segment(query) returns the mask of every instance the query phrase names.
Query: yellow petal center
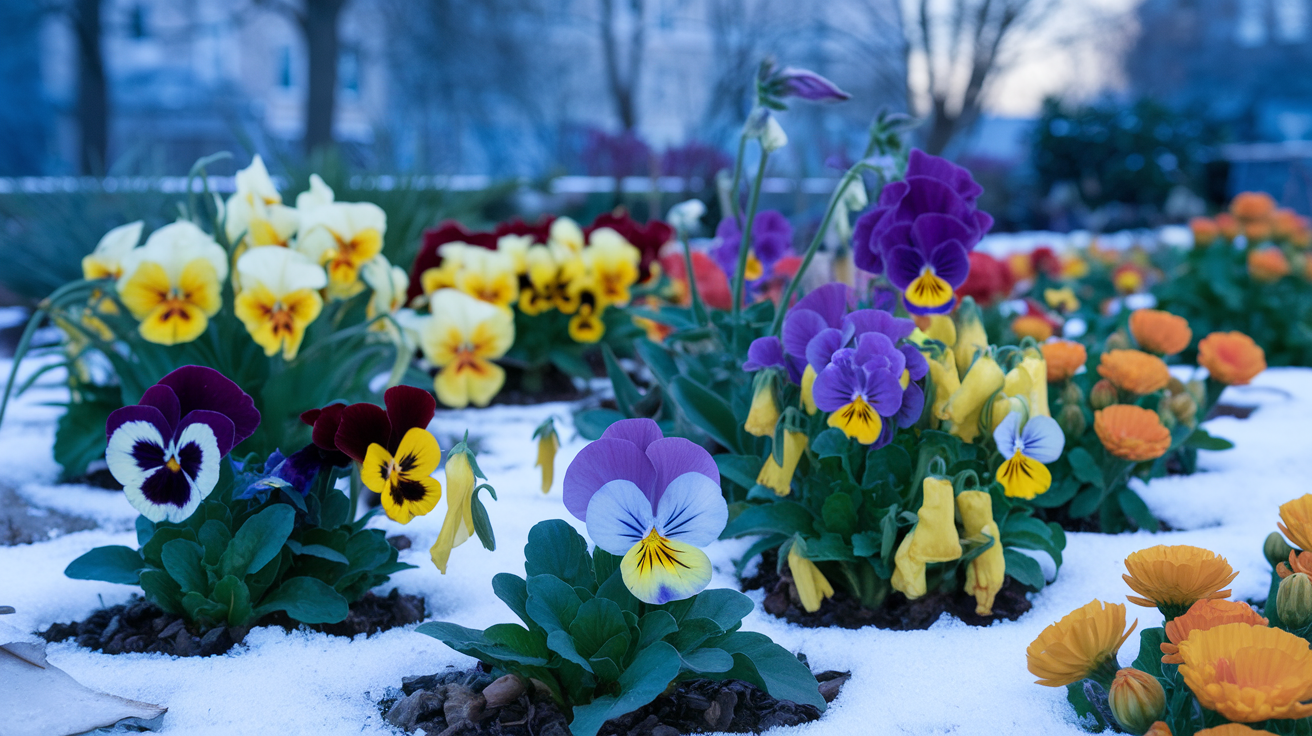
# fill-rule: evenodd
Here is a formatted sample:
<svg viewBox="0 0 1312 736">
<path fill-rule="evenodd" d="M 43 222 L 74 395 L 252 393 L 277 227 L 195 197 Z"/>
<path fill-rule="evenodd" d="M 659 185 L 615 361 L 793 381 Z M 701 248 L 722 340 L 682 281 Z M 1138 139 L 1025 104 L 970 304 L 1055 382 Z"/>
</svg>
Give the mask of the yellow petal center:
<svg viewBox="0 0 1312 736">
<path fill-rule="evenodd" d="M 909 285 L 906 291 L 906 298 L 912 305 L 925 308 L 937 308 L 949 303 L 953 297 L 953 292 L 949 284 L 944 280 L 936 275 L 932 267 L 925 266 L 918 277 Z"/>
</svg>

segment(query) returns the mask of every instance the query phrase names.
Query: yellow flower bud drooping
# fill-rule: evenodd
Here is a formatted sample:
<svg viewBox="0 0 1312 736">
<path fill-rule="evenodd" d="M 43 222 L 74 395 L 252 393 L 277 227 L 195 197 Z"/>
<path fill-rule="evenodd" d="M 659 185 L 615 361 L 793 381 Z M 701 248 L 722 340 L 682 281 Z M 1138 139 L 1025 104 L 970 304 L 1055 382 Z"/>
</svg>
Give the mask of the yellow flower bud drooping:
<svg viewBox="0 0 1312 736">
<path fill-rule="evenodd" d="M 929 320 L 929 326 L 924 332 L 928 338 L 942 342 L 949 348 L 953 348 L 957 340 L 957 333 L 956 326 L 948 315 L 930 315 Z"/>
<path fill-rule="evenodd" d="M 800 399 L 802 407 L 808 415 L 814 415 L 817 411 L 813 396 L 813 388 L 817 377 L 817 373 L 814 368 L 808 363 L 801 380 L 801 394 Z"/>
<path fill-rule="evenodd" d="M 962 379 L 961 386 L 950 398 L 944 409 L 944 418 L 952 422 L 951 433 L 968 442 L 973 442 L 980 433 L 979 423 L 981 410 L 992 397 L 994 393 L 1003 387 L 1005 378 L 1001 369 L 993 358 L 987 354 L 980 357 Z M 960 361 L 960 352 L 956 358 Z"/>
<path fill-rule="evenodd" d="M 805 610 L 812 613 L 818 611 L 824 599 L 831 598 L 834 594 L 834 590 L 827 579 L 812 561 L 798 554 L 796 544 L 789 549 L 788 564 L 800 599 Z"/>
<path fill-rule="evenodd" d="M 1013 393 L 1004 389 L 1009 396 L 1024 396 L 1029 404 L 1029 416 L 1051 416 L 1048 398 L 1048 387 L 1046 362 L 1041 351 L 1036 348 L 1028 348 L 1024 351 L 1022 360 L 1012 372 L 1018 372 L 1027 377 L 1028 390 L 1021 393 Z"/>
<path fill-rule="evenodd" d="M 958 322 L 954 347 L 956 365 L 961 379 L 965 380 L 966 374 L 969 370 L 977 352 L 988 349 L 988 338 L 980 316 L 979 310 L 972 299 L 966 298 L 958 311 Z"/>
<path fill-rule="evenodd" d="M 791 482 L 797 465 L 809 442 L 807 433 L 785 430 L 784 436 L 783 463 L 782 467 L 775 461 L 773 453 L 768 456 L 757 477 L 757 483 L 771 489 L 779 496 L 787 496 L 791 490 Z"/>
<path fill-rule="evenodd" d="M 543 494 L 548 494 L 554 482 L 554 459 L 559 447 L 559 438 L 553 426 L 539 433 L 537 460 L 534 467 L 541 467 L 541 487 Z"/>
<path fill-rule="evenodd" d="M 474 532 L 472 509 L 474 489 L 476 480 L 466 452 L 453 452 L 446 462 L 445 468 L 448 509 L 442 528 L 434 545 L 430 550 L 431 560 L 444 575 L 451 550 L 463 544 Z"/>
<path fill-rule="evenodd" d="M 953 487 L 950 481 L 931 477 L 925 479 L 923 487 L 924 499 L 918 512 L 919 522 L 904 539 L 895 556 L 895 570 L 891 580 L 891 585 L 912 600 L 926 593 L 925 565 L 929 563 L 945 562 L 958 559 L 962 552 L 956 530 Z"/>
<path fill-rule="evenodd" d="M 895 568 L 890 581 L 892 587 L 896 590 L 903 593 L 908 599 L 914 600 L 926 594 L 927 590 L 927 585 L 924 562 L 918 563 L 910 558 L 910 549 L 915 533 L 914 529 L 907 534 L 899 545 L 895 555 Z"/>
<path fill-rule="evenodd" d="M 945 350 L 940 360 L 932 360 L 928 361 L 931 378 L 934 387 L 933 410 L 933 415 L 940 420 L 947 418 L 944 413 L 949 400 L 954 393 L 960 388 L 961 384 L 955 365 L 954 352 Z"/>
<path fill-rule="evenodd" d="M 1157 679 L 1148 673 L 1132 668 L 1123 668 L 1117 672 L 1108 693 L 1108 703 L 1113 714 L 1121 726 L 1130 733 L 1144 733 L 1166 713 L 1166 701 L 1163 687 Z"/>
<path fill-rule="evenodd" d="M 752 403 L 744 427 L 747 432 L 758 437 L 773 436 L 780 413 L 775 397 L 774 377 L 772 371 L 764 371 L 756 377 Z"/>
<path fill-rule="evenodd" d="M 965 592 L 974 596 L 977 602 L 976 614 L 982 616 L 991 616 L 993 603 L 1004 582 L 1005 574 L 1005 559 L 1000 538 L 1000 531 L 993 517 L 991 495 L 983 491 L 965 491 L 957 496 L 957 506 L 962 518 L 965 537 L 981 540 L 985 535 L 993 540 L 993 545 L 971 561 L 966 572 Z"/>
</svg>

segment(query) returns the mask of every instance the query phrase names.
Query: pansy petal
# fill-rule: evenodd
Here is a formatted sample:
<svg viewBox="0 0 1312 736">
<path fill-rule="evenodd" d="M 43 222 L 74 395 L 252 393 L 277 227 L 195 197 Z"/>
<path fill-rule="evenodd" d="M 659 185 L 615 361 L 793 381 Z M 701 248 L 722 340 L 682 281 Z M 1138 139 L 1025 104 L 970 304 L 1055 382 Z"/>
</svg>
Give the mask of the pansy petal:
<svg viewBox="0 0 1312 736">
<path fill-rule="evenodd" d="M 621 562 L 622 579 L 632 594 L 644 602 L 657 605 L 692 597 L 706 588 L 711 579 L 712 567 L 709 558 L 701 550 L 680 541 L 647 538 L 627 551 Z"/>
<path fill-rule="evenodd" d="M 766 336 L 755 339 L 749 346 L 747 360 L 743 365 L 743 371 L 750 372 L 761 370 L 765 368 L 774 367 L 785 368 L 784 355 L 781 341 L 778 337 L 770 336 Z"/>
<path fill-rule="evenodd" d="M 656 478 L 649 496 L 653 510 L 658 508 L 664 493 L 675 480 L 688 473 L 695 473 L 704 476 L 718 489 L 720 484 L 720 474 L 717 465 L 708 451 L 699 445 L 685 438 L 677 437 L 661 438 L 653 443 L 646 449 L 646 454 L 656 471 Z"/>
<path fill-rule="evenodd" d="M 876 224 L 887 213 L 887 209 L 875 209 L 867 212 L 857 219 L 853 231 L 852 239 L 853 257 L 854 264 L 860 269 L 872 273 L 882 273 L 884 269 L 882 252 L 872 237 L 872 233 Z"/>
<path fill-rule="evenodd" d="M 914 244 L 926 252 L 930 252 L 938 244 L 952 240 L 964 243 L 968 242 L 974 237 L 973 222 L 969 224 L 951 215 L 938 212 L 928 212 L 918 216 L 911 228 L 911 239 Z"/>
<path fill-rule="evenodd" d="M 316 413 L 313 419 L 309 422 L 312 427 L 312 442 L 323 450 L 337 451 L 336 435 L 341 423 L 341 418 L 346 405 L 341 403 L 334 403 L 315 411 Z M 309 412 L 301 414 L 303 422 Z"/>
<path fill-rule="evenodd" d="M 928 362 L 924 355 L 915 345 L 908 345 L 899 346 L 899 350 L 904 356 L 906 362 L 904 367 L 909 373 L 911 380 L 917 381 L 925 377 L 928 372 Z"/>
<path fill-rule="evenodd" d="M 896 415 L 902 404 L 904 391 L 898 378 L 900 371 L 896 374 L 892 374 L 882 371 L 876 371 L 869 374 L 866 379 L 865 388 L 865 394 L 870 405 L 880 416 L 889 417 Z"/>
<path fill-rule="evenodd" d="M 877 361 L 876 365 L 900 378 L 902 372 L 905 368 L 906 359 L 902 352 L 897 349 L 887 335 L 877 332 L 869 332 L 860 336 L 856 344 L 855 362 L 863 365 L 873 360 Z"/>
<path fill-rule="evenodd" d="M 851 293 L 848 286 L 840 282 L 831 282 L 813 290 L 795 304 L 794 309 L 810 310 L 820 315 L 828 327 L 838 327 L 847 308 Z"/>
<path fill-rule="evenodd" d="M 898 246 L 890 250 L 887 255 L 887 275 L 891 282 L 900 290 L 904 290 L 920 276 L 922 268 L 927 264 L 923 255 L 918 249 L 907 246 Z"/>
<path fill-rule="evenodd" d="M 235 432 L 234 446 L 248 438 L 260 424 L 260 415 L 252 399 L 235 383 L 217 371 L 203 366 L 190 365 L 174 370 L 158 382 L 172 389 L 177 396 L 183 417 L 192 410 L 202 409 L 217 411 L 229 417 L 234 424 Z"/>
<path fill-rule="evenodd" d="M 911 319 L 898 318 L 886 311 L 877 309 L 861 309 L 848 314 L 844 319 L 844 324 L 852 326 L 854 335 L 859 336 L 868 332 L 878 332 L 886 335 L 895 342 L 910 336 L 915 331 L 915 324 Z"/>
<path fill-rule="evenodd" d="M 700 472 L 685 472 L 670 482 L 660 500 L 656 512 L 656 527 L 659 534 L 671 540 L 677 540 L 698 547 L 703 547 L 716 540 L 724 529 L 728 519 L 727 504 L 722 494 L 719 484 Z"/>
<path fill-rule="evenodd" d="M 176 431 L 180 448 L 182 438 L 188 426 L 199 423 L 207 425 L 215 439 L 220 458 L 228 454 L 234 445 L 235 437 L 235 428 L 230 418 L 225 415 L 215 411 L 203 410 L 197 410 L 189 413 L 185 416 Z"/>
<path fill-rule="evenodd" d="M 1025 455 L 1041 463 L 1053 463 L 1060 457 L 1064 446 L 1064 435 L 1057 421 L 1048 416 L 1037 415 L 1031 417 L 1020 434 L 1020 444 Z M 1008 414 L 1009 418 L 1017 414 Z"/>
<path fill-rule="evenodd" d="M 1005 458 L 1009 458 L 1016 452 L 1019 439 L 1019 424 L 1021 417 L 1019 412 L 1011 412 L 1001 421 L 995 429 L 993 435 L 998 451 Z"/>
<path fill-rule="evenodd" d="M 395 453 L 396 463 L 403 476 L 416 478 L 431 476 L 437 469 L 441 461 L 441 448 L 435 437 L 424 428 L 412 427 L 402 438 Z"/>
<path fill-rule="evenodd" d="M 627 480 L 614 480 L 600 487 L 588 503 L 586 511 L 588 535 L 598 547 L 614 555 L 622 556 L 642 540 L 653 527 L 653 516 L 650 501 L 638 486 Z"/>
<path fill-rule="evenodd" d="M 369 403 L 356 403 L 343 408 L 342 417 L 335 438 L 335 446 L 358 463 L 364 463 L 371 444 L 382 444 L 390 440 L 390 424 L 386 411 L 377 405 Z"/>
<path fill-rule="evenodd" d="M 279 463 L 273 472 L 275 476 L 291 485 L 295 490 L 304 495 L 308 492 L 310 484 L 324 466 L 322 450 L 312 443 Z"/>
<path fill-rule="evenodd" d="M 399 385 L 388 389 L 384 394 L 384 402 L 386 406 L 386 413 L 390 428 L 388 443 L 388 449 L 395 453 L 399 445 L 410 430 L 415 428 L 426 429 L 435 414 L 436 402 L 433 396 L 426 390 L 411 386 Z"/>
<path fill-rule="evenodd" d="M 656 422 L 648 418 L 624 419 L 613 423 L 601 434 L 601 439 L 614 439 L 628 441 L 637 446 L 639 450 L 646 451 L 649 445 L 663 438 L 663 434 Z"/>
<path fill-rule="evenodd" d="M 133 405 L 120 408 L 112 412 L 109 416 L 106 423 L 106 437 L 110 439 L 121 426 L 130 422 L 146 422 L 152 425 L 160 438 L 158 442 L 162 445 L 167 437 L 171 439 L 175 424 L 170 424 L 156 407 L 150 406 Z"/>
<path fill-rule="evenodd" d="M 849 360 L 841 361 L 836 359 L 817 375 L 813 388 L 813 399 L 816 405 L 821 411 L 832 412 L 848 404 L 859 387 L 856 383 L 855 371 Z"/>
<path fill-rule="evenodd" d="M 1050 488 L 1052 480 L 1050 472 L 1045 465 L 1021 453 L 1016 453 L 998 467 L 997 478 L 1007 496 L 1031 499 L 1045 492 Z"/>
<path fill-rule="evenodd" d="M 829 363 L 831 358 L 836 351 L 844 347 L 845 339 L 841 330 L 833 328 L 826 328 L 814 336 L 807 344 L 805 354 L 807 363 L 818 371 L 823 370 Z"/>
<path fill-rule="evenodd" d="M 937 276 L 947 282 L 954 290 L 960 287 L 965 282 L 970 270 L 969 256 L 965 248 L 958 240 L 951 240 L 940 244 L 931 251 L 928 258 L 930 264 L 934 269 Z"/>
<path fill-rule="evenodd" d="M 594 494 L 609 482 L 617 480 L 630 481 L 645 494 L 656 485 L 656 471 L 648 457 L 636 444 L 628 440 L 605 438 L 600 438 L 582 449 L 568 468 L 563 479 L 563 498 L 565 506 L 575 517 L 586 521 L 588 506 Z"/>
<path fill-rule="evenodd" d="M 140 488 L 141 483 L 158 468 L 163 466 L 166 442 L 157 422 L 143 419 L 132 419 L 118 423 L 109 434 L 106 452 L 106 462 L 113 477 L 126 488 L 131 487 Z M 147 408 L 158 413 L 153 407 L 124 407 L 129 408 Z M 124 410 L 120 408 L 113 416 Z"/>
<path fill-rule="evenodd" d="M 913 383 L 908 386 L 903 392 L 902 403 L 895 416 L 897 425 L 901 427 L 909 427 L 919 420 L 924 408 L 924 392 L 918 385 Z"/>
<path fill-rule="evenodd" d="M 830 326 L 818 312 L 795 307 L 789 310 L 784 322 L 782 332 L 782 339 L 784 350 L 788 355 L 798 357 L 805 357 L 807 346 L 813 337 Z"/>
<path fill-rule="evenodd" d="M 145 391 L 137 405 L 152 407 L 160 412 L 169 429 L 164 435 L 171 435 L 173 428 L 176 428 L 181 417 L 181 409 L 179 400 L 175 392 L 167 386 L 160 384 L 156 384 Z"/>
</svg>

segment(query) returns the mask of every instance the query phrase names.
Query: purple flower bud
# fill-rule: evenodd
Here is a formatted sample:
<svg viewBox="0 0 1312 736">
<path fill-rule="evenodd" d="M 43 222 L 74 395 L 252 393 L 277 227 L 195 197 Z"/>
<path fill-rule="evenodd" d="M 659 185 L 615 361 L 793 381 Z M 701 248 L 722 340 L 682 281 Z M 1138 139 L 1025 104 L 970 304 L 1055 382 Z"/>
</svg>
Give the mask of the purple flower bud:
<svg viewBox="0 0 1312 736">
<path fill-rule="evenodd" d="M 811 101 L 826 102 L 835 102 L 848 100 L 852 96 L 824 77 L 809 70 L 792 67 L 786 67 L 778 72 L 778 78 L 782 83 L 782 97 L 794 96 Z"/>
</svg>

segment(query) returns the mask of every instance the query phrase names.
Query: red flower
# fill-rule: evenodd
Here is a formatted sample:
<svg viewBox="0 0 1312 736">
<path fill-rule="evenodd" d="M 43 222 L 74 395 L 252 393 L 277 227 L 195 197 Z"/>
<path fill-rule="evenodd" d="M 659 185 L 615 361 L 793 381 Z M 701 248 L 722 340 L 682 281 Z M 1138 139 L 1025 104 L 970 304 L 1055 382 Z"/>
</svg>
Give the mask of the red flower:
<svg viewBox="0 0 1312 736">
<path fill-rule="evenodd" d="M 336 436 L 339 429 L 343 413 L 348 405 L 341 403 L 332 403 L 320 409 L 307 410 L 300 415 L 302 422 L 312 427 L 312 445 L 317 448 L 323 462 L 338 467 L 348 466 L 352 459 L 336 446 Z"/>
<path fill-rule="evenodd" d="M 1036 273 L 1043 273 L 1052 278 L 1058 278 L 1062 269 L 1060 260 L 1052 249 L 1047 246 L 1041 246 L 1034 249 L 1030 255 L 1032 270 Z"/>
<path fill-rule="evenodd" d="M 411 428 L 426 428 L 435 414 L 436 404 L 434 397 L 428 391 L 403 385 L 390 388 L 384 394 L 386 409 L 370 403 L 358 403 L 346 406 L 341 410 L 340 422 L 334 440 L 335 447 L 357 462 L 362 463 L 371 444 L 379 444 L 390 453 L 395 454 L 402 438 Z"/>
<path fill-rule="evenodd" d="M 1010 269 L 1001 261 L 985 253 L 974 251 L 969 254 L 970 264 L 969 276 L 957 292 L 959 297 L 971 296 L 980 304 L 985 305 L 1009 296 L 1014 286 L 1014 279 Z"/>
<path fill-rule="evenodd" d="M 650 276 L 650 265 L 659 258 L 660 249 L 674 238 L 674 231 L 671 226 L 661 220 L 651 220 L 644 225 L 639 225 L 624 209 L 617 209 L 618 214 L 609 212 L 601 214 L 585 230 L 585 237 L 590 238 L 593 231 L 602 228 L 612 228 L 638 249 L 641 254 L 639 282 L 645 282 Z"/>
<path fill-rule="evenodd" d="M 524 222 L 520 217 L 498 224 L 494 231 L 495 238 L 491 247 L 495 248 L 496 240 L 505 235 L 515 235 L 520 236 L 531 235 L 536 243 L 546 243 L 549 238 L 550 228 L 556 218 L 552 215 L 544 215 L 537 222 L 532 224 Z"/>
<path fill-rule="evenodd" d="M 498 234 L 491 232 L 474 232 L 469 230 L 456 220 L 448 220 L 443 222 L 436 228 L 424 231 L 421 247 L 412 265 L 407 296 L 407 303 L 423 293 L 421 276 L 427 269 L 440 267 L 442 259 L 438 252 L 440 246 L 453 242 L 461 242 L 492 250 L 496 248 Z"/>
<path fill-rule="evenodd" d="M 709 307 L 722 310 L 730 310 L 732 305 L 732 296 L 728 279 L 709 255 L 695 250 L 692 255 L 694 273 L 699 294 L 703 302 Z M 661 266 L 673 281 L 681 287 L 679 298 L 680 303 L 689 303 L 690 297 L 687 287 L 687 277 L 685 261 L 682 253 L 670 253 L 660 259 Z"/>
</svg>

